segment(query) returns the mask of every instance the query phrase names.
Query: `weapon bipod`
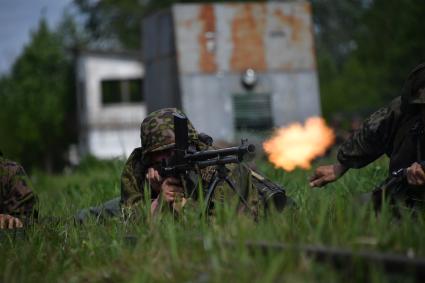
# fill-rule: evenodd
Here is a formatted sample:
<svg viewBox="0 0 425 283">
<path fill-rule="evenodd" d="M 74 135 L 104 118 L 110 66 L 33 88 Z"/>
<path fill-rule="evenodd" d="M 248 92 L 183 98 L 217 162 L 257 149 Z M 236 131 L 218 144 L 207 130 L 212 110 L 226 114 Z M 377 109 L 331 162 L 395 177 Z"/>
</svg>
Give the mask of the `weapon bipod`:
<svg viewBox="0 0 425 283">
<path fill-rule="evenodd" d="M 213 198 L 216 187 L 220 184 L 224 182 L 228 184 L 231 189 L 238 195 L 239 199 L 246 208 L 252 212 L 244 196 L 241 195 L 232 181 L 227 174 L 231 171 L 227 168 L 226 168 L 225 164 L 219 164 L 218 166 L 217 164 L 217 169 L 212 180 L 208 186 L 208 190 L 206 196 L 206 205 L 205 210 L 204 212 L 206 217 L 208 217 L 213 204 L 212 198 Z"/>
</svg>

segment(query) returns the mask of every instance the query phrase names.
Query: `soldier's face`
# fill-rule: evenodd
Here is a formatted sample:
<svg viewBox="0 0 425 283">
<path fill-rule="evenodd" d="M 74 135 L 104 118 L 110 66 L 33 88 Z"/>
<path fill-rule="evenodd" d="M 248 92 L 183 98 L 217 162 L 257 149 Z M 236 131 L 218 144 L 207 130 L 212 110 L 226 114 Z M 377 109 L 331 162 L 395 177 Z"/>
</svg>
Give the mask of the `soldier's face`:
<svg viewBox="0 0 425 283">
<path fill-rule="evenodd" d="M 154 164 L 160 163 L 161 161 L 169 158 L 173 155 L 173 151 L 170 149 L 166 150 L 159 151 L 153 152 L 152 151 L 149 155 L 150 162 Z"/>
</svg>

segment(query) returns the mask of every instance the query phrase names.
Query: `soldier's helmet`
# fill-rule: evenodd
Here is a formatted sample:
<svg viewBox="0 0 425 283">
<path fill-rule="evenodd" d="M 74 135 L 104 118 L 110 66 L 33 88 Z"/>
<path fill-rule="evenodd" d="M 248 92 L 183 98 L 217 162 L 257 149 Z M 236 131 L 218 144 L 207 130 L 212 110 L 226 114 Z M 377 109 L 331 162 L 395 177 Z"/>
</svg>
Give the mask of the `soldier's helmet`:
<svg viewBox="0 0 425 283">
<path fill-rule="evenodd" d="M 165 108 L 158 110 L 151 113 L 145 118 L 141 124 L 141 129 L 140 134 L 142 146 L 142 153 L 144 154 L 173 148 L 175 146 L 174 123 L 174 118 L 173 114 L 178 114 L 185 117 L 187 116 L 181 111 L 175 108 Z M 190 121 L 188 119 L 188 134 L 190 143 L 197 143 L 198 139 L 198 134 Z"/>
<path fill-rule="evenodd" d="M 402 99 L 405 103 L 410 104 L 425 104 L 425 62 L 415 67 L 411 72 L 408 77 L 403 88 L 402 95 Z"/>
</svg>

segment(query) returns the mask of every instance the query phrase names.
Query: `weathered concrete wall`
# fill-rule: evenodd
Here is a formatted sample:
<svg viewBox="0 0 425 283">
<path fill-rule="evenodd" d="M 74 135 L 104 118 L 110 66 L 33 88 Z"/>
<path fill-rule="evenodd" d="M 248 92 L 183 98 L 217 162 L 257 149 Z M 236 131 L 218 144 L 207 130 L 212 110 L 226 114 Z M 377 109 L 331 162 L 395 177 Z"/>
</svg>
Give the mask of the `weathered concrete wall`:
<svg viewBox="0 0 425 283">
<path fill-rule="evenodd" d="M 192 76 L 182 76 L 181 81 L 183 97 L 183 109 L 193 124 L 197 129 L 210 135 L 215 139 L 219 139 L 229 141 L 233 139 L 234 135 L 234 127 L 232 101 L 227 85 L 229 82 L 229 78 L 219 77 L 213 77 L 205 75 L 194 75 Z"/>
<path fill-rule="evenodd" d="M 273 93 L 272 98 L 272 107 L 274 119 L 274 125 L 279 126 L 298 121 L 303 121 L 308 117 L 321 115 L 320 102 L 320 98 L 318 90 L 318 84 L 316 72 L 311 71 L 309 72 L 287 73 L 273 73 L 268 75 L 269 78 L 272 84 Z"/>
</svg>

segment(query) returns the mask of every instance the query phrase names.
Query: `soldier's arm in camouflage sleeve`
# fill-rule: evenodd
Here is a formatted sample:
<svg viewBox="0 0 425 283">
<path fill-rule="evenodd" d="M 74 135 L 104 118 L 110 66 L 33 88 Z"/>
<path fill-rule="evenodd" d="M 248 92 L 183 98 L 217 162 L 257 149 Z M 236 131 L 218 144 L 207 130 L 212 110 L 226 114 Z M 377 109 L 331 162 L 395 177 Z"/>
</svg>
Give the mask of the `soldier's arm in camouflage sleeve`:
<svg viewBox="0 0 425 283">
<path fill-rule="evenodd" d="M 33 216 L 37 216 L 36 203 L 37 205 L 37 199 L 33 192 L 31 184 L 22 166 L 14 162 L 2 160 L 1 176 L 2 200 L 1 207 L 2 213 L 14 216 L 20 218 L 24 222 Z"/>
<path fill-rule="evenodd" d="M 323 165 L 318 167 L 309 179 L 310 187 L 321 187 L 327 184 L 335 181 L 345 174 L 345 172 L 351 168 L 360 168 L 367 165 L 375 160 L 385 153 L 389 154 L 398 125 L 400 121 L 401 113 L 401 101 L 400 97 L 391 102 L 389 106 L 380 109 L 374 113 L 367 119 L 363 123 L 360 129 L 356 132 L 340 146 L 338 153 L 338 162 L 330 165 Z"/>
<path fill-rule="evenodd" d="M 142 199 L 143 195 L 143 176 L 141 176 L 142 172 L 137 172 L 137 170 L 141 170 L 139 164 L 141 157 L 141 149 L 137 147 L 132 153 L 128 159 L 124 167 L 121 177 L 121 203 L 125 206 L 131 206 L 138 202 Z"/>
<path fill-rule="evenodd" d="M 348 168 L 360 168 L 367 165 L 389 151 L 389 149 L 392 145 L 395 133 L 397 129 L 400 116 L 400 110 L 401 102 L 400 97 L 391 102 L 389 106 L 380 109 L 372 114 L 369 118 L 364 121 L 361 128 L 340 146 L 338 153 L 338 159 L 339 163 Z"/>
</svg>

